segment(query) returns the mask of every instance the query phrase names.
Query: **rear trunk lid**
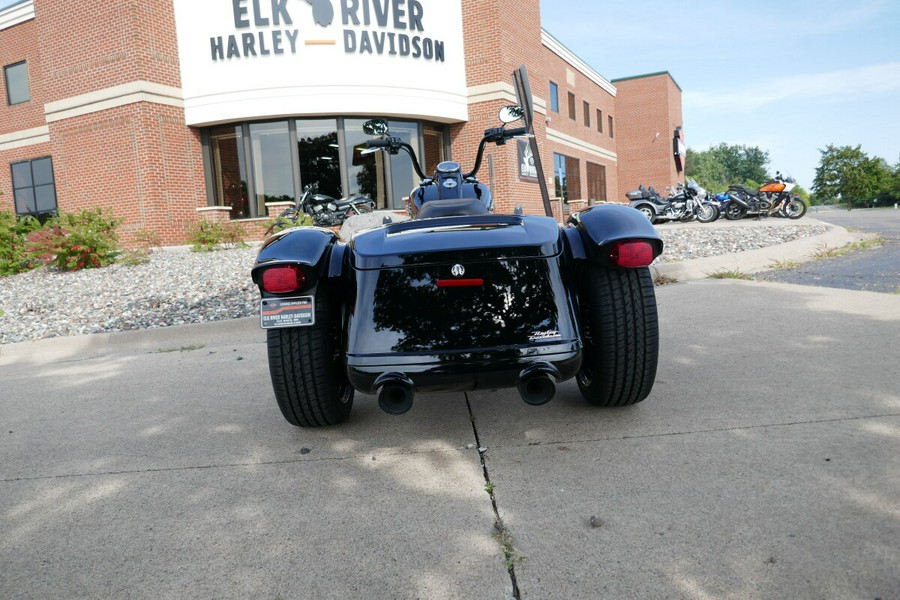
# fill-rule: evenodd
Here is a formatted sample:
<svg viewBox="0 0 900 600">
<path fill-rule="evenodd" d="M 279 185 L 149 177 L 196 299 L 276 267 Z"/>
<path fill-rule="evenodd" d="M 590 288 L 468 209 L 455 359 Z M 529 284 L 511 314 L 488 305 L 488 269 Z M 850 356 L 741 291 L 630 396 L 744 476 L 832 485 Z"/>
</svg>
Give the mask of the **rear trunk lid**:
<svg viewBox="0 0 900 600">
<path fill-rule="evenodd" d="M 357 294 L 348 330 L 348 358 L 409 353 L 434 356 L 517 349 L 578 341 L 561 269 L 562 240 L 557 222 L 545 217 L 481 215 L 410 221 L 358 234 L 351 243 Z"/>
</svg>

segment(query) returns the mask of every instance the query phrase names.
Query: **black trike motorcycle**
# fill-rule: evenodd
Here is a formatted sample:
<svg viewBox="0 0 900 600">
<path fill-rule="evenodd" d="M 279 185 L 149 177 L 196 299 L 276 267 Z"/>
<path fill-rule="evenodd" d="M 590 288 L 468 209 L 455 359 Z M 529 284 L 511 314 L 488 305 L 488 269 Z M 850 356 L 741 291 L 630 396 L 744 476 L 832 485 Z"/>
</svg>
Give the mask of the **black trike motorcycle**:
<svg viewBox="0 0 900 600">
<path fill-rule="evenodd" d="M 492 193 L 476 177 L 487 143 L 502 145 L 510 138 L 530 135 L 528 127 L 506 128 L 524 115 L 518 106 L 501 110 L 502 126 L 485 131 L 472 171 L 464 172 L 457 162 L 442 162 L 431 176 L 423 174 L 412 146 L 389 134 L 384 119 L 367 122 L 368 151 L 407 152 L 422 182 L 408 198 L 414 219 L 357 232 L 347 244 L 329 229 L 310 227 L 287 230 L 268 238 L 260 250 L 251 274 L 261 293 L 261 325 L 267 332 L 269 368 L 277 402 L 286 420 L 297 427 L 337 425 L 349 416 L 356 391 L 377 395 L 380 407 L 389 413 L 401 414 L 410 409 L 417 394 L 517 387 L 524 401 L 535 406 L 550 401 L 559 382 L 574 378 L 586 401 L 599 406 L 631 405 L 646 399 L 655 381 L 658 352 L 658 324 L 654 285 L 648 265 L 662 253 L 663 243 L 653 226 L 639 212 L 623 205 L 599 204 L 572 216 L 564 227 L 551 217 L 493 213 Z"/>
</svg>

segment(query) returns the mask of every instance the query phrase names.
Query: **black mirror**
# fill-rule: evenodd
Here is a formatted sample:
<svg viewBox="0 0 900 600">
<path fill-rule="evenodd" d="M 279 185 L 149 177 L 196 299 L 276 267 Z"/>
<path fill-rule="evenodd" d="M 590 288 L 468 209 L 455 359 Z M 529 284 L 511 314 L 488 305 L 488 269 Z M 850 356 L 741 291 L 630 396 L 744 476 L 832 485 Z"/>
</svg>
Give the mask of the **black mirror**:
<svg viewBox="0 0 900 600">
<path fill-rule="evenodd" d="M 499 120 L 505 124 L 514 122 L 523 119 L 525 115 L 525 112 L 523 108 L 519 106 L 506 106 L 501 109 L 499 115 Z"/>
<path fill-rule="evenodd" d="M 364 133 L 369 136 L 384 135 L 388 132 L 388 124 L 385 119 L 377 118 L 364 122 L 363 129 Z"/>
</svg>

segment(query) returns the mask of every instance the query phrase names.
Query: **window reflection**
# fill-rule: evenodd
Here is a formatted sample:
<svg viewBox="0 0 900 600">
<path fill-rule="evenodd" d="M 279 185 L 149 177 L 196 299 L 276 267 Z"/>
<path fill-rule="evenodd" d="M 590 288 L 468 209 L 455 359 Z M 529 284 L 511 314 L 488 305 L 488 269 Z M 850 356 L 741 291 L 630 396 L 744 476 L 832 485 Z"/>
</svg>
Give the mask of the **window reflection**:
<svg viewBox="0 0 900 600">
<path fill-rule="evenodd" d="M 251 216 L 249 207 L 246 163 L 244 154 L 242 130 L 241 126 L 228 125 L 211 129 L 210 135 L 216 197 L 218 206 L 232 206 L 230 217 L 236 219 L 247 218 Z"/>
<path fill-rule="evenodd" d="M 256 207 L 257 215 L 266 215 L 265 202 L 293 201 L 295 196 L 288 123 L 284 122 L 250 124 L 250 136 L 253 160 L 253 170 L 256 193 Z"/>
<path fill-rule="evenodd" d="M 387 205 L 386 196 L 385 161 L 389 155 L 385 152 L 378 152 L 362 155 L 361 151 L 366 148 L 365 142 L 372 137 L 364 133 L 362 127 L 366 119 L 344 119 L 345 129 L 346 153 L 348 169 L 350 195 L 366 195 L 376 200 L 377 207 L 383 208 Z"/>
<path fill-rule="evenodd" d="M 392 195 L 390 208 L 403 209 L 406 205 L 406 200 L 419 182 L 408 153 L 402 152 L 392 158 L 390 167 L 392 187 L 391 191 Z M 390 135 L 401 139 L 412 146 L 417 157 L 422 160 L 423 156 L 419 145 L 418 124 L 414 122 L 389 121 L 389 127 Z"/>
<path fill-rule="evenodd" d="M 312 183 L 318 184 L 318 192 L 337 198 L 343 197 L 342 188 L 337 123 L 337 119 L 317 119 L 315 120 L 296 120 L 296 133 L 299 153 L 300 173 L 301 183 L 303 187 Z"/>
<path fill-rule="evenodd" d="M 302 193 L 302 187 L 315 182 L 320 193 L 339 198 L 355 195 L 366 195 L 374 199 L 378 208 L 405 209 L 407 196 L 419 183 L 409 156 L 404 152 L 392 157 L 384 151 L 361 155 L 369 136 L 363 132 L 364 118 L 316 118 L 266 122 L 230 124 L 210 128 L 208 160 L 216 205 L 231 207 L 231 219 L 261 218 L 268 215 L 266 203 L 293 201 Z M 445 126 L 411 121 L 389 121 L 390 134 L 413 146 L 426 173 L 433 172 L 437 163 L 448 159 L 444 144 Z M 424 137 L 424 148 L 419 141 Z"/>
</svg>

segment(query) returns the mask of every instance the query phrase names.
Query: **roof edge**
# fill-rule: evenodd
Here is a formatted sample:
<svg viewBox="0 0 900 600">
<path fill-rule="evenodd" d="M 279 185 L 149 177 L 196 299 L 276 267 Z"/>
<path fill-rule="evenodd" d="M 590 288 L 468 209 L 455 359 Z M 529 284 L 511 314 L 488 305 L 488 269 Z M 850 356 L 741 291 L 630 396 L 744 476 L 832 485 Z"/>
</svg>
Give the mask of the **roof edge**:
<svg viewBox="0 0 900 600">
<path fill-rule="evenodd" d="M 618 78 L 610 80 L 613 84 L 624 81 L 657 76 L 664 75 L 668 76 L 680 91 L 683 92 L 683 90 L 674 78 L 669 71 L 661 71 L 657 72 L 631 76 Z"/>
</svg>

